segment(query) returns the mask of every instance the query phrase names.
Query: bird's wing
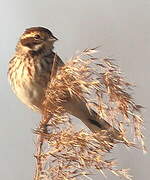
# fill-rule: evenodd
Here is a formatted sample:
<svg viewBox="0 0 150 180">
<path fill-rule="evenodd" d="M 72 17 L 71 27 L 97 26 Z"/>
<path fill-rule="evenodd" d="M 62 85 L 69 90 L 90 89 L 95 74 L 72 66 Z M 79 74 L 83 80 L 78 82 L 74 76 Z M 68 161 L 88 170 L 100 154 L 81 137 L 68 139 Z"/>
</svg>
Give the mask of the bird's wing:
<svg viewBox="0 0 150 180">
<path fill-rule="evenodd" d="M 85 101 L 81 99 L 74 95 L 73 97 L 68 98 L 68 99 L 63 105 L 67 112 L 68 112 L 74 116 L 80 119 L 92 132 L 96 132 L 97 133 L 103 130 L 106 130 L 106 132 L 111 139 L 112 140 L 117 139 L 115 140 L 123 141 L 122 135 L 121 134 L 118 130 L 111 126 L 108 122 L 101 118 L 100 117 L 94 110 L 88 108 Z M 65 64 L 63 62 L 59 57 L 60 56 L 55 55 L 53 66 L 53 75 L 56 75 L 56 69 L 57 69 Z"/>
<path fill-rule="evenodd" d="M 116 140 L 123 141 L 123 139 L 121 133 L 116 129 L 111 126 L 108 122 L 101 118 L 100 117 L 94 110 L 88 108 L 85 101 L 82 100 L 77 97 L 71 97 L 65 104 L 64 102 L 64 107 L 66 110 L 68 112 L 74 116 L 78 118 L 93 132 L 97 133 L 103 131 L 101 130 L 106 130 L 106 134 L 109 136 L 110 136 L 111 141 Z"/>
</svg>

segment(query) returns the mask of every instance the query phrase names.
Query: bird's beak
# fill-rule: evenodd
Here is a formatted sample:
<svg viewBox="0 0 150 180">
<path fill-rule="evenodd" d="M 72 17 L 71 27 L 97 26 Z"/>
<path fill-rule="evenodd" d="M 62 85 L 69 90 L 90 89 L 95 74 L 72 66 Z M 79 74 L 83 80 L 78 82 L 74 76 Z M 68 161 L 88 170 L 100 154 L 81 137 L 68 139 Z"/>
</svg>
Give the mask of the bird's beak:
<svg viewBox="0 0 150 180">
<path fill-rule="evenodd" d="M 53 41 L 53 42 L 58 40 L 55 36 L 51 36 L 49 39 L 49 41 Z"/>
</svg>

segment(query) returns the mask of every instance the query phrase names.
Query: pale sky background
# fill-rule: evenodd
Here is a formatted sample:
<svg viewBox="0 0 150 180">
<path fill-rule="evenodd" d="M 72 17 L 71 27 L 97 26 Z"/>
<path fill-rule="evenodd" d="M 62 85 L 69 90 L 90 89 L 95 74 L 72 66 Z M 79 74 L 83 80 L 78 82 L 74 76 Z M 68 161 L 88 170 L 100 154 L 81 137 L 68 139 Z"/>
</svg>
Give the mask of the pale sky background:
<svg viewBox="0 0 150 180">
<path fill-rule="evenodd" d="M 137 102 L 145 106 L 144 114 L 146 131 L 145 132 L 147 147 L 150 148 L 150 143 L 149 139 L 150 135 L 150 84 L 150 0 L 63 0 L 6 0 L 4 1 L 0 0 L 1 4 L 0 9 L 0 18 L 1 22 L 0 33 L 1 38 L 0 45 L 0 75 L 0 82 L 1 86 L 0 91 L 0 112 L 1 116 L 0 135 L 0 179 L 11 180 L 31 180 L 33 176 L 34 164 L 34 147 L 32 129 L 35 128 L 40 117 L 37 113 L 33 112 L 20 102 L 11 91 L 7 79 L 7 64 L 14 51 L 16 43 L 21 33 L 27 28 L 33 26 L 43 26 L 49 28 L 60 40 L 55 45 L 57 53 L 64 59 L 66 59 L 73 55 L 77 50 L 81 50 L 88 47 L 94 47 L 101 44 L 100 52 L 101 56 L 108 56 L 112 58 L 116 58 L 128 80 L 132 81 L 137 84 L 134 94 L 136 98 Z M 131 174 L 134 175 L 134 180 L 149 180 L 150 170 L 150 154 L 144 155 L 141 151 L 132 149 L 128 150 L 123 146 L 118 145 L 114 150 L 111 156 L 119 159 L 120 166 L 126 168 L 131 168 Z M 119 180 L 119 178 L 106 172 L 108 175 L 108 180 Z M 94 177 L 94 180 L 103 180 L 105 179 L 102 175 Z"/>
</svg>

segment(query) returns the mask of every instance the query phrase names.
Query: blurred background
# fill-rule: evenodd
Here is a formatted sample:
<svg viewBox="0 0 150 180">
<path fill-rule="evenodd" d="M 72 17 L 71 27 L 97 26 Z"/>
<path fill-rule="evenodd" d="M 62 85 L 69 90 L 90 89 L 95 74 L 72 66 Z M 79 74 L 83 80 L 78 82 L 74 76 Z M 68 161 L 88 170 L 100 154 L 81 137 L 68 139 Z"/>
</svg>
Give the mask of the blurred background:
<svg viewBox="0 0 150 180">
<path fill-rule="evenodd" d="M 137 84 L 133 95 L 135 96 L 137 102 L 143 105 L 145 109 L 143 112 L 146 130 L 145 129 L 146 143 L 149 150 L 150 144 L 149 138 L 150 136 L 150 123 L 149 121 L 150 113 L 149 109 L 150 105 L 150 22 L 150 1 L 146 0 L 143 1 L 139 0 L 81 0 L 72 1 L 68 0 L 20 0 L 7 0 L 1 1 L 0 12 L 0 18 L 1 22 L 0 33 L 1 38 L 0 45 L 1 55 L 0 68 L 0 82 L 1 86 L 0 91 L 0 111 L 1 116 L 0 135 L 0 164 L 1 168 L 0 175 L 1 179 L 10 180 L 26 180 L 32 179 L 34 168 L 34 139 L 32 131 L 37 125 L 40 115 L 30 110 L 17 99 L 10 89 L 7 79 L 7 74 L 8 62 L 14 52 L 16 44 L 21 33 L 27 28 L 34 26 L 43 26 L 49 28 L 59 40 L 55 45 L 56 51 L 64 61 L 77 52 L 88 47 L 95 47 L 100 45 L 100 57 L 107 56 L 116 59 L 128 80 Z M 128 149 L 124 146 L 118 145 L 112 152 L 111 157 L 117 158 L 122 168 L 130 168 L 134 180 L 149 179 L 150 158 L 149 154 L 144 155 L 140 150 Z M 119 178 L 107 172 L 105 172 L 109 180 L 118 180 Z M 102 175 L 92 177 L 94 180 L 105 179 Z M 76 120 L 78 126 L 82 126 L 80 121 Z"/>
</svg>

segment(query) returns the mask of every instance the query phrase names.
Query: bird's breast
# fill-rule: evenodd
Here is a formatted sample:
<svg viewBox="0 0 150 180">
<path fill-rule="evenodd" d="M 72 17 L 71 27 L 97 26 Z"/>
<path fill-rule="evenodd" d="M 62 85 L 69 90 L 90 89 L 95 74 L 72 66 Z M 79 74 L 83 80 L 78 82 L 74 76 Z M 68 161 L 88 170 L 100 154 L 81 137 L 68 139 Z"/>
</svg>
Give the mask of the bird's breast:
<svg viewBox="0 0 150 180">
<path fill-rule="evenodd" d="M 41 65 L 40 63 L 31 61 L 27 61 L 16 58 L 16 59 L 13 60 L 12 64 L 10 64 L 10 69 L 8 74 L 11 86 L 14 92 L 19 99 L 25 104 L 31 108 L 35 110 L 40 110 L 41 108 L 42 102 L 44 98 L 44 92 L 46 87 L 49 80 L 50 72 L 50 70 L 43 68 L 47 65 L 43 64 Z"/>
</svg>

